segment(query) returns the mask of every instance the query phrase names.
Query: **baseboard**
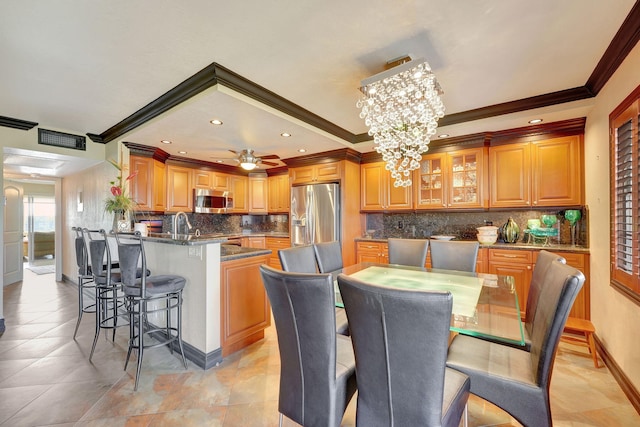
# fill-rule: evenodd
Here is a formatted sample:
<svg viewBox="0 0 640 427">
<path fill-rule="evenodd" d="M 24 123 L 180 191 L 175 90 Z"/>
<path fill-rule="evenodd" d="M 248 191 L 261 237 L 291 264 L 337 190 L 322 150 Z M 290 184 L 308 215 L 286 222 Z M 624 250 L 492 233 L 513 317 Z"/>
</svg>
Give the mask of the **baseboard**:
<svg viewBox="0 0 640 427">
<path fill-rule="evenodd" d="M 2 335 L 5 331 L 5 319 L 3 318 L 1 319 L 0 320 L 0 335 Z"/>
<path fill-rule="evenodd" d="M 594 339 L 597 351 L 605 364 L 609 369 L 614 378 L 617 382 L 638 413 L 640 413 L 640 394 L 638 390 L 629 379 L 624 372 L 616 362 L 596 334 L 592 334 Z"/>
<path fill-rule="evenodd" d="M 209 369 L 221 363 L 223 359 L 222 354 L 222 349 L 220 348 L 208 353 L 205 353 L 187 342 L 183 341 L 183 346 L 185 353 L 185 358 L 192 362 L 197 366 L 205 370 Z M 151 336 L 153 336 L 160 341 L 166 340 L 166 334 L 161 331 L 156 331 L 151 333 Z M 179 352 L 179 344 L 174 340 L 170 345 L 172 346 L 174 351 Z"/>
</svg>

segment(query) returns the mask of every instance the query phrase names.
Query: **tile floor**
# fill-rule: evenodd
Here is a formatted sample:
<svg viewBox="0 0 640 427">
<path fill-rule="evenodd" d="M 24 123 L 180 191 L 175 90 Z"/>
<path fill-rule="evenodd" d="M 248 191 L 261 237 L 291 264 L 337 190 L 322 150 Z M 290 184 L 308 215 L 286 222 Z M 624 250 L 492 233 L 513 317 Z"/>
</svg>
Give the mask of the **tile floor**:
<svg viewBox="0 0 640 427">
<path fill-rule="evenodd" d="M 279 359 L 274 327 L 268 328 L 266 339 L 225 359 L 219 367 L 204 371 L 191 364 L 185 371 L 177 357 L 171 355 L 165 347 L 146 352 L 138 392 L 133 392 L 134 362 L 125 373 L 123 366 L 126 353 L 126 328 L 117 332 L 115 344 L 100 337 L 92 365 L 88 360 L 94 325 L 94 315 L 85 315 L 76 342 L 72 339 L 76 318 L 77 293 L 73 285 L 54 282 L 54 274 L 36 275 L 25 269 L 25 281 L 4 288 L 4 313 L 7 331 L 0 337 L 0 425 L 5 426 L 253 426 L 276 426 L 278 421 L 277 398 L 279 375 Z M 551 389 L 554 426 L 621 426 L 640 425 L 640 415 L 634 410 L 605 366 L 596 370 L 583 348 L 562 343 L 557 357 Z M 518 426 L 511 417 L 494 406 L 472 396 L 469 407 L 469 426 Z M 346 412 L 343 426 L 355 426 L 355 397 Z M 295 426 L 289 420 L 286 426 Z"/>
</svg>

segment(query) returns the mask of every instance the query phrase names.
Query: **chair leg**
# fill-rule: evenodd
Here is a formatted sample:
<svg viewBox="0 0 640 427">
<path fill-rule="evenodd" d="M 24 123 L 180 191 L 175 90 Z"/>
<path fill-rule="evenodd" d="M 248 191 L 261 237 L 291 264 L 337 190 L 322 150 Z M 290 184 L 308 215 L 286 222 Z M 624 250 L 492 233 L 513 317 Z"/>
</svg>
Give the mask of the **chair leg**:
<svg viewBox="0 0 640 427">
<path fill-rule="evenodd" d="M 140 326 L 138 332 L 138 356 L 134 389 L 135 392 L 138 387 L 140 373 L 142 365 L 143 356 L 144 348 L 144 338 L 143 340 L 144 332 L 142 326 L 146 320 L 146 313 L 147 309 L 146 305 L 146 301 L 139 301 L 139 307 L 138 320 Z"/>
<path fill-rule="evenodd" d="M 178 303 L 177 312 L 178 310 L 177 329 L 178 342 L 182 358 L 185 369 L 188 369 L 188 367 L 183 346 L 182 337 L 182 293 L 180 292 L 177 297 L 178 299 Z"/>
<path fill-rule="evenodd" d="M 468 427 L 468 403 L 466 403 L 464 408 L 463 415 L 463 425 L 464 427 Z"/>
<path fill-rule="evenodd" d="M 135 302 L 133 298 L 128 297 L 127 300 L 128 307 L 127 307 L 129 323 L 130 328 L 129 329 L 129 341 L 128 350 L 125 362 L 124 370 L 126 371 L 131 355 L 132 351 L 133 343 L 134 338 L 135 340 L 135 320 L 134 316 Z"/>
<path fill-rule="evenodd" d="M 82 317 L 84 311 L 83 298 L 83 281 L 79 276 L 78 281 L 78 285 L 79 289 L 78 296 L 78 317 L 74 333 L 73 338 L 75 341 L 79 327 Z"/>
<path fill-rule="evenodd" d="M 97 285 L 95 289 L 96 301 L 96 321 L 94 338 L 90 355 L 89 360 L 91 363 L 95 349 L 100 332 L 103 314 L 103 306 L 102 295 L 101 291 Z"/>
<path fill-rule="evenodd" d="M 593 359 L 594 365 L 595 368 L 599 368 L 598 358 L 593 337 L 593 334 L 589 332 L 586 332 L 586 337 L 588 344 L 589 351 L 591 354 Z"/>
<path fill-rule="evenodd" d="M 168 341 L 172 338 L 171 327 L 172 324 L 171 319 L 171 303 L 172 299 L 173 298 L 169 297 L 165 300 L 166 312 L 166 322 L 165 333 Z M 169 345 L 170 352 L 173 356 L 173 343 L 170 342 Z"/>
<path fill-rule="evenodd" d="M 281 413 L 279 413 L 279 427 L 282 427 L 283 423 L 283 414 Z"/>
</svg>

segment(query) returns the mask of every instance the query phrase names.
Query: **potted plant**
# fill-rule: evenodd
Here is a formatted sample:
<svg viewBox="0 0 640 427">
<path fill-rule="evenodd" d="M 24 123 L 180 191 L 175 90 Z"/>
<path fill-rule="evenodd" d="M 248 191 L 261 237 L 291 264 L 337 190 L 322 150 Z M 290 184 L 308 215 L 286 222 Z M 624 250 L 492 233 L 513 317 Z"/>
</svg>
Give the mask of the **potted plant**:
<svg viewBox="0 0 640 427">
<path fill-rule="evenodd" d="M 106 199 L 104 207 L 106 212 L 114 214 L 113 231 L 131 231 L 131 226 L 130 222 L 127 218 L 128 212 L 135 207 L 136 203 L 128 194 L 127 183 L 137 175 L 137 171 L 130 174 L 123 180 L 123 174 L 125 166 L 109 159 L 109 163 L 113 165 L 118 171 L 118 175 L 115 180 L 110 181 L 110 188 L 111 196 Z"/>
</svg>

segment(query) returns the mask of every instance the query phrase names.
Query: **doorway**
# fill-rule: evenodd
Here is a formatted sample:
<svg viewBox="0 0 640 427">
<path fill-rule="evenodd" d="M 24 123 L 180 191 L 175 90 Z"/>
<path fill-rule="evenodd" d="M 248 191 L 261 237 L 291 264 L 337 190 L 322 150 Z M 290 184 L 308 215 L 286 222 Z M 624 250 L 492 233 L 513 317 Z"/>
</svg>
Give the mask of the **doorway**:
<svg viewBox="0 0 640 427">
<path fill-rule="evenodd" d="M 24 186 L 23 207 L 23 228 L 24 232 L 23 243 L 23 256 L 25 267 L 38 274 L 55 273 L 55 221 L 56 203 L 53 185 L 40 184 L 36 186 L 32 185 Z"/>
</svg>

